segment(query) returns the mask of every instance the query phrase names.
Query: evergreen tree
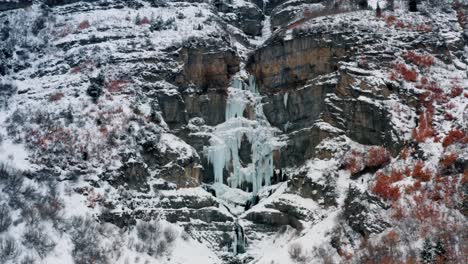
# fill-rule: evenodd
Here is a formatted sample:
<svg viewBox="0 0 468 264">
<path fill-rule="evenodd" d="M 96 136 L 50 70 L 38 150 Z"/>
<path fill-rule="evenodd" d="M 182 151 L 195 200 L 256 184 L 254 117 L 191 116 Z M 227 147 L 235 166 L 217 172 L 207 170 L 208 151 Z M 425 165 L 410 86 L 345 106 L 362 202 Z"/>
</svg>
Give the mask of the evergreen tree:
<svg viewBox="0 0 468 264">
<path fill-rule="evenodd" d="M 430 239 L 428 238 L 426 238 L 423 245 L 423 248 L 420 254 L 421 260 L 422 263 L 427 264 L 432 263 L 434 258 L 434 255 L 432 243 Z"/>
<path fill-rule="evenodd" d="M 417 6 L 417 0 L 409 0 L 409 11 L 412 12 L 416 12 L 418 11 Z"/>
<path fill-rule="evenodd" d="M 360 9 L 367 9 L 368 7 L 368 1 L 366 0 L 360 0 L 358 4 Z"/>
<path fill-rule="evenodd" d="M 445 263 L 446 259 L 447 261 L 447 255 L 446 257 L 447 250 L 446 252 L 445 246 L 442 240 L 440 239 L 438 239 L 435 245 L 434 249 L 434 253 L 437 259 L 438 263 L 441 261 Z"/>
<path fill-rule="evenodd" d="M 97 103 L 98 99 L 101 95 L 103 91 L 103 88 L 105 84 L 105 77 L 103 72 L 101 71 L 97 77 L 95 78 L 90 78 L 90 85 L 87 90 L 87 94 L 91 97 L 93 102 L 96 103 Z"/>
<path fill-rule="evenodd" d="M 380 7 L 379 3 L 377 3 L 376 14 L 377 17 L 382 17 L 382 11 Z"/>
<path fill-rule="evenodd" d="M 386 9 L 392 11 L 394 11 L 394 0 L 387 0 L 387 4 Z"/>
</svg>

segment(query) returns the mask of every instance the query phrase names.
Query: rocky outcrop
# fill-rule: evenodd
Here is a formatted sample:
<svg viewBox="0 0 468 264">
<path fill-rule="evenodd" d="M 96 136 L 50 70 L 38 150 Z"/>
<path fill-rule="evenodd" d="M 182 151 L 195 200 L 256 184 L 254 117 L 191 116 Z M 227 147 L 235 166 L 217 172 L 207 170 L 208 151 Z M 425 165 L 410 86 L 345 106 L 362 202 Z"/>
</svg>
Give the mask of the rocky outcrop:
<svg viewBox="0 0 468 264">
<path fill-rule="evenodd" d="M 25 8 L 31 6 L 33 1 L 31 0 L 2 0 L 4 1 L 0 1 L 0 11 L 5 11 L 14 9 Z"/>
<path fill-rule="evenodd" d="M 229 42 L 222 42 L 213 44 L 207 43 L 200 43 L 195 40 L 195 43 L 189 42 L 179 51 L 179 60 L 183 65 L 183 70 L 176 78 L 176 84 L 185 87 L 195 86 L 205 91 L 211 88 L 225 90 L 229 82 L 231 76 L 239 70 L 240 59 L 234 50 L 229 47 Z"/>
<path fill-rule="evenodd" d="M 318 33 L 290 40 L 277 39 L 273 38 L 270 43 L 257 50 L 249 59 L 247 64 L 247 68 L 257 79 L 260 92 L 264 94 L 271 94 L 279 91 L 282 89 L 294 89 L 302 86 L 309 80 L 319 76 L 333 72 L 337 69 L 337 63 L 345 57 L 350 55 L 349 51 L 352 46 L 343 34 L 334 34 L 322 35 Z"/>
<path fill-rule="evenodd" d="M 289 225 L 297 229 L 298 230 L 302 230 L 303 226 L 301 222 L 297 218 L 292 215 L 278 211 L 274 210 L 269 210 L 267 211 L 253 211 L 246 214 L 245 219 L 252 221 L 253 223 L 267 225 L 275 227 L 279 227 Z"/>
<path fill-rule="evenodd" d="M 380 233 L 390 226 L 382 217 L 380 213 L 388 208 L 379 198 L 372 196 L 366 192 L 362 193 L 357 187 L 350 187 L 348 194 L 345 200 L 343 215 L 349 226 L 355 231 L 365 236 L 367 236 L 372 233 Z"/>
<path fill-rule="evenodd" d="M 336 189 L 336 175 L 325 175 L 319 181 L 315 181 L 304 174 L 300 174 L 292 177 L 288 184 L 288 192 L 296 194 L 302 197 L 311 199 L 315 201 L 320 205 L 326 207 L 336 206 L 337 202 L 336 199 L 338 195 Z"/>
</svg>

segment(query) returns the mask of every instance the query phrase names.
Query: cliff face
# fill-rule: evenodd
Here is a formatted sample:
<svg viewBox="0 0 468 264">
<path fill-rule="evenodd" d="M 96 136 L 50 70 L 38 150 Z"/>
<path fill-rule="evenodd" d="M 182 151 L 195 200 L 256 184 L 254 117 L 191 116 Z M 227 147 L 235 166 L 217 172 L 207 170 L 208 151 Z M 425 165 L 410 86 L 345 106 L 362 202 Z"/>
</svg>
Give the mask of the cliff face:
<svg viewBox="0 0 468 264">
<path fill-rule="evenodd" d="M 0 248 L 14 244 L 13 250 L 0 252 L 0 263 L 27 263 L 30 258 L 48 263 L 141 263 L 306 263 L 377 262 L 382 255 L 394 262 L 409 262 L 425 250 L 419 243 L 424 238 L 430 245 L 441 242 L 453 262 L 461 260 L 466 238 L 459 236 L 467 225 L 465 203 L 467 150 L 466 115 L 468 90 L 465 4 L 422 4 L 418 13 L 409 13 L 400 5 L 376 18 L 374 11 L 355 8 L 359 1 L 211 1 L 53 1 L 0 1 L 0 190 L 0 221 Z M 390 252 L 375 245 L 388 245 L 395 249 Z"/>
</svg>

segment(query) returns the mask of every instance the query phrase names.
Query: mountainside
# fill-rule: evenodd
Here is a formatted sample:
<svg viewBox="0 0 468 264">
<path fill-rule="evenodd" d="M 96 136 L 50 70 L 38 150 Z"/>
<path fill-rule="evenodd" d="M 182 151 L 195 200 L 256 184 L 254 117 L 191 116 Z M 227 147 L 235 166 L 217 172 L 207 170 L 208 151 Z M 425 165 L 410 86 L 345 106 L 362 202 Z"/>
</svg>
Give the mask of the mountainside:
<svg viewBox="0 0 468 264">
<path fill-rule="evenodd" d="M 177 0 L 0 0 L 0 263 L 229 263 L 276 264 L 299 263 L 467 263 L 468 255 L 468 1 L 304 0 Z"/>
</svg>

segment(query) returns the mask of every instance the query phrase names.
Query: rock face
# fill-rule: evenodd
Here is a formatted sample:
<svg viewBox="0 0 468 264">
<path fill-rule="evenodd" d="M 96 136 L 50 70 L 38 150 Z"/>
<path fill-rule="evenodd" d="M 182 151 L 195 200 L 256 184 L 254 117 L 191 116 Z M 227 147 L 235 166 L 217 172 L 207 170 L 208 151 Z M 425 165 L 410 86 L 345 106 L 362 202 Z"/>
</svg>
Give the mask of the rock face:
<svg viewBox="0 0 468 264">
<path fill-rule="evenodd" d="M 337 176 L 335 175 L 324 175 L 325 181 L 318 182 L 314 181 L 310 178 L 305 175 L 295 175 L 288 183 L 289 191 L 302 197 L 311 199 L 317 202 L 321 205 L 325 207 L 329 207 L 338 205 L 336 199 L 338 195 L 336 189 L 336 185 L 335 180 Z"/>
<path fill-rule="evenodd" d="M 364 236 L 367 236 L 372 233 L 379 233 L 386 229 L 389 225 L 379 214 L 388 207 L 376 197 L 372 196 L 367 193 L 363 193 L 355 188 L 350 188 L 348 195 L 345 201 L 343 218 L 344 217 L 352 229 Z"/>
<path fill-rule="evenodd" d="M 221 89 L 225 89 L 229 82 L 231 76 L 239 70 L 239 64 L 240 60 L 236 53 L 233 49 L 227 49 L 222 47 L 229 44 L 225 42 L 210 46 L 210 44 L 202 44 L 198 43 L 194 46 L 183 47 L 179 53 L 179 59 L 183 64 L 183 71 L 180 75 L 176 77 L 176 83 L 184 87 L 195 86 L 205 91 L 210 88 Z"/>
<path fill-rule="evenodd" d="M 262 211 L 258 212 L 254 211 L 249 213 L 245 217 L 246 219 L 252 221 L 253 223 L 267 225 L 277 227 L 288 225 L 292 226 L 298 230 L 302 230 L 302 224 L 297 218 L 292 215 L 278 211 Z"/>
<path fill-rule="evenodd" d="M 4 1 L 0 1 L 0 11 L 5 11 L 14 9 L 25 8 L 31 6 L 33 2 L 32 0 L 13 0 L 15 1 L 7 0 L 2 0 Z"/>
<path fill-rule="evenodd" d="M 345 57 L 350 55 L 348 51 L 352 47 L 352 43 L 345 39 L 345 35 L 339 34 L 322 35 L 320 34 L 311 34 L 311 35 L 284 41 L 273 39 L 271 43 L 257 50 L 250 58 L 246 68 L 257 78 L 260 93 L 271 94 L 279 91 L 282 89 L 291 89 L 301 87 L 309 80 L 319 76 L 333 72 L 337 69 L 337 62 Z"/>
</svg>

